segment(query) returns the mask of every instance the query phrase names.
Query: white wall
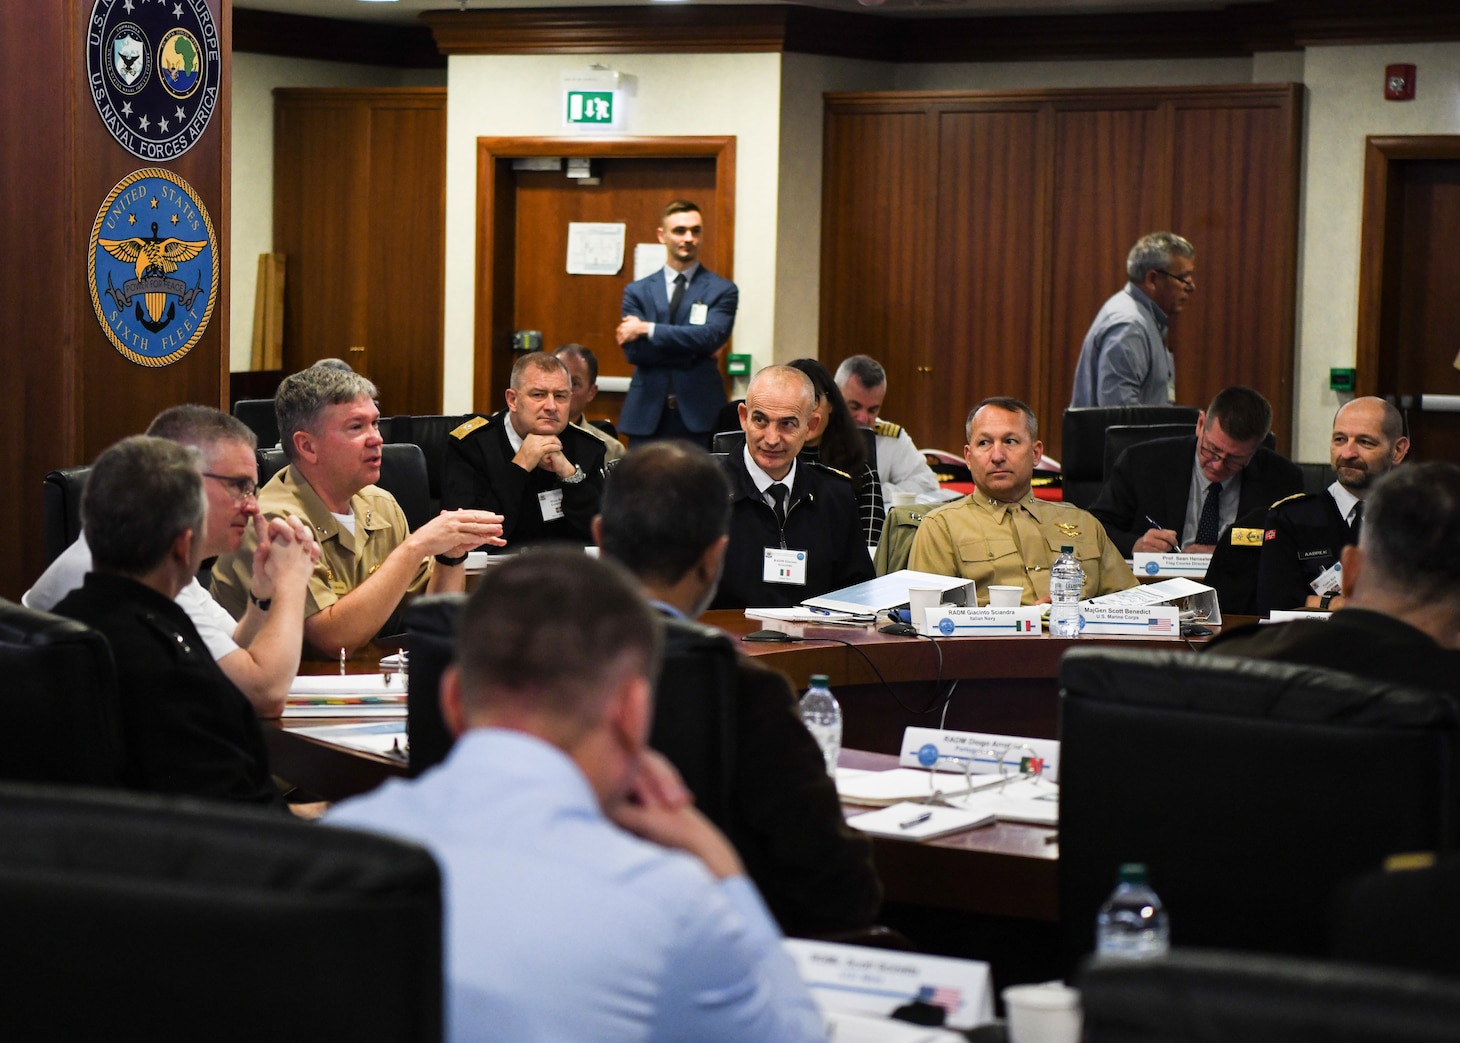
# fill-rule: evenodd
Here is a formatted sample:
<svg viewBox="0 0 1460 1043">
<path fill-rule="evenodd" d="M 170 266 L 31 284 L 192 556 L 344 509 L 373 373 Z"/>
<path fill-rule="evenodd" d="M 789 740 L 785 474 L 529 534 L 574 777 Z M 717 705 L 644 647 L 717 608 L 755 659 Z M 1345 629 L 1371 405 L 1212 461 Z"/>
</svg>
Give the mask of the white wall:
<svg viewBox="0 0 1460 1043">
<path fill-rule="evenodd" d="M 1306 55 L 1304 78 L 1309 94 L 1306 127 L 1303 226 L 1300 242 L 1298 361 L 1295 381 L 1299 459 L 1326 461 L 1331 421 L 1341 397 L 1328 390 L 1328 368 L 1353 366 L 1356 358 L 1357 310 L 1365 138 L 1369 135 L 1460 134 L 1460 43 L 1310 48 Z M 1382 96 L 1384 66 L 1397 63 L 1416 64 L 1417 98 L 1409 102 L 1386 102 Z"/>
<path fill-rule="evenodd" d="M 484 136 L 549 136 L 569 134 L 562 126 L 560 75 L 598 62 L 635 79 L 619 133 L 627 135 L 735 135 L 736 173 L 734 273 L 741 295 L 734 340 L 736 352 L 749 352 L 759 365 L 771 360 L 775 319 L 777 189 L 780 172 L 780 54 L 632 55 L 498 56 L 452 56 L 448 64 L 447 189 L 444 409 L 449 413 L 496 407 L 499 403 L 473 403 L 476 197 L 476 138 Z"/>
<path fill-rule="evenodd" d="M 444 74 L 438 71 L 400 70 L 364 65 L 287 58 L 239 52 L 232 54 L 232 168 L 230 222 L 230 370 L 239 371 L 250 369 L 258 254 L 272 251 L 273 189 L 273 88 L 278 87 L 383 87 L 444 85 Z"/>
</svg>

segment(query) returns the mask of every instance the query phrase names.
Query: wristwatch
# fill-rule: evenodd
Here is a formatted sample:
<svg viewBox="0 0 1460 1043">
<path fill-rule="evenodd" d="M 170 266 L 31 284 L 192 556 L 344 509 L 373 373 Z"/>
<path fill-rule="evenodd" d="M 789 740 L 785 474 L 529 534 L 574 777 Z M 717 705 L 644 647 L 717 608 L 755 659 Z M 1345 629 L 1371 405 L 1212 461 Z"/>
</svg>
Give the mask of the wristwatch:
<svg viewBox="0 0 1460 1043">
<path fill-rule="evenodd" d="M 271 608 L 272 598 L 266 599 L 259 599 L 250 588 L 248 595 L 250 600 L 260 611 L 267 612 Z"/>
<path fill-rule="evenodd" d="M 451 556 L 444 554 L 436 554 L 434 557 L 436 562 L 443 566 L 452 567 L 459 565 L 467 560 L 468 554 L 465 553 L 458 556 Z"/>
<path fill-rule="evenodd" d="M 560 479 L 564 484 L 573 485 L 579 484 L 585 480 L 586 474 L 579 465 L 575 465 L 574 473 L 569 476 Z"/>
<path fill-rule="evenodd" d="M 1331 603 L 1334 599 L 1336 595 L 1332 593 L 1321 595 L 1319 608 L 1323 610 L 1330 610 Z"/>
</svg>

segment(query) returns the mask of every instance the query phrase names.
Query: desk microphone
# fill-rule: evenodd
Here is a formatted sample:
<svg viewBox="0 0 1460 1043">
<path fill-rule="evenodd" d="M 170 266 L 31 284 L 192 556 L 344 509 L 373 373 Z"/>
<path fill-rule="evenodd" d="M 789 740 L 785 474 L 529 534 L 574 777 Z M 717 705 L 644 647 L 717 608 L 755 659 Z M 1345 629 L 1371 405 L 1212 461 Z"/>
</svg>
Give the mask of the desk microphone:
<svg viewBox="0 0 1460 1043">
<path fill-rule="evenodd" d="M 784 643 L 801 642 L 805 640 L 803 637 L 794 635 L 781 631 L 769 629 L 764 629 L 744 634 L 741 639 L 744 642 Z"/>
</svg>

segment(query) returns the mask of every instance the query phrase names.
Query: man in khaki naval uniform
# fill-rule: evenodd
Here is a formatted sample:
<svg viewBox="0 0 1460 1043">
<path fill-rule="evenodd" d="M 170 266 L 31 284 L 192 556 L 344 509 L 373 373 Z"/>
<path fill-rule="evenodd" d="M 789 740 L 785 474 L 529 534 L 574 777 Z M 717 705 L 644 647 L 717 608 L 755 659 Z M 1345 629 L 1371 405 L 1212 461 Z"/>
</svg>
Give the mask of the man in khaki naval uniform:
<svg viewBox="0 0 1460 1043">
<path fill-rule="evenodd" d="M 291 462 L 258 491 L 259 510 L 267 517 L 301 517 L 315 532 L 322 550 L 306 592 L 304 633 L 306 648 L 329 657 L 361 647 L 383 630 L 404 602 L 420 592 L 463 591 L 465 553 L 484 543 L 501 544 L 501 517 L 486 511 L 445 511 L 413 533 L 392 494 L 374 485 L 380 474 L 382 439 L 379 432 L 375 385 L 358 374 L 315 366 L 286 378 L 275 395 L 281 442 Z M 256 540 L 250 529 L 237 552 L 220 557 L 213 570 L 213 595 L 236 619 L 255 595 L 250 586 Z"/>
<path fill-rule="evenodd" d="M 929 511 L 915 538 L 908 567 L 914 570 L 975 580 L 980 605 L 987 605 L 989 584 L 1023 586 L 1023 605 L 1049 601 L 1049 571 L 1064 545 L 1072 545 L 1085 574 L 1083 594 L 1086 598 L 1134 587 L 1137 581 L 1099 522 L 1092 515 L 1070 504 L 1040 501 L 1031 494 L 1032 471 L 1044 448 L 1037 437 L 1037 420 L 1029 406 L 1016 399 L 996 396 L 981 403 L 968 415 L 965 457 L 977 487 L 972 495 Z"/>
</svg>

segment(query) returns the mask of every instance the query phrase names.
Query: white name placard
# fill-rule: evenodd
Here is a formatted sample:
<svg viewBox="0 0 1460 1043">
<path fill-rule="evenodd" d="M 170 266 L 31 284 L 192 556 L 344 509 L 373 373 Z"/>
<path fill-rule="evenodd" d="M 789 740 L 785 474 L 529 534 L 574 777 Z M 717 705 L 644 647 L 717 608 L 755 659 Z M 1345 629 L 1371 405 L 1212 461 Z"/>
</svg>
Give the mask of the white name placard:
<svg viewBox="0 0 1460 1043">
<path fill-rule="evenodd" d="M 1023 636 L 1036 637 L 1041 635 L 1041 609 L 1037 606 L 1025 606 L 1001 608 L 987 607 L 964 607 L 944 604 L 926 609 L 924 634 L 937 637 Z"/>
<path fill-rule="evenodd" d="M 1133 556 L 1133 571 L 1139 576 L 1177 576 L 1197 578 L 1204 578 L 1211 560 L 1212 554 L 1186 553 L 1175 552 L 1165 553 L 1136 552 Z"/>
<path fill-rule="evenodd" d="M 970 764 L 974 773 L 1017 773 L 1027 766 L 1024 762 L 1032 756 L 1042 759 L 1044 776 L 1057 781 L 1060 753 L 1059 740 L 931 728 L 907 727 L 901 744 L 899 765 L 911 768 L 935 768 L 945 771 L 962 771 Z"/>
<path fill-rule="evenodd" d="M 1104 635 L 1133 634 L 1144 636 L 1178 637 L 1180 633 L 1179 610 L 1173 605 L 1129 606 L 1104 606 L 1085 601 L 1080 607 L 1081 634 Z"/>
<path fill-rule="evenodd" d="M 919 999 L 945 1008 L 947 1026 L 966 1030 L 993 1020 L 993 1008 L 990 969 L 988 963 L 816 941 L 789 939 L 782 942 L 813 998 L 822 1009 L 887 1016 L 897 1008 Z"/>
</svg>

